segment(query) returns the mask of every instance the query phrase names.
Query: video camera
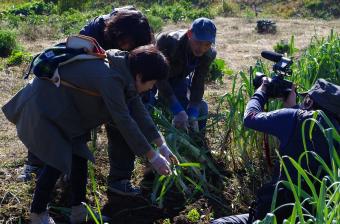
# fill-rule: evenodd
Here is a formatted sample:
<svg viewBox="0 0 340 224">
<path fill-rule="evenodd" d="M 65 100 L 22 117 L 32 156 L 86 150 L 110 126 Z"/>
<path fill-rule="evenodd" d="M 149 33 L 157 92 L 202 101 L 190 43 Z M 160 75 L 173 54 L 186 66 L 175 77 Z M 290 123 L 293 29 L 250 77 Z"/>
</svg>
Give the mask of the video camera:
<svg viewBox="0 0 340 224">
<path fill-rule="evenodd" d="M 284 79 L 285 75 L 291 75 L 293 71 L 289 68 L 293 63 L 292 59 L 287 58 L 280 54 L 274 52 L 266 51 L 262 51 L 261 54 L 262 57 L 271 61 L 276 62 L 273 66 L 273 70 L 275 74 L 272 78 L 269 78 L 269 83 L 267 86 L 267 96 L 270 98 L 287 98 L 287 97 L 291 91 L 292 86 L 292 82 Z M 255 79 L 254 77 L 253 84 L 256 89 L 262 84 L 262 78 L 266 76 L 266 75 L 260 72 L 256 72 Z"/>
</svg>

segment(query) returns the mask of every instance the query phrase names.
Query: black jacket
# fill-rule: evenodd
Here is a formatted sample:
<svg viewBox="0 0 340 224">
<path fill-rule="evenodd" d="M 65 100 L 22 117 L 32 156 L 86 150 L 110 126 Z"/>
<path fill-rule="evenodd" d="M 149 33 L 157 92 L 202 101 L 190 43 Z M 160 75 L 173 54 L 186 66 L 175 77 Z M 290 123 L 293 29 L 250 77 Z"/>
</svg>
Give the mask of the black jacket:
<svg viewBox="0 0 340 224">
<path fill-rule="evenodd" d="M 172 32 L 164 32 L 157 35 L 156 40 L 156 44 L 159 49 L 163 52 L 168 59 L 170 64 L 170 74 L 169 79 L 173 79 L 184 78 L 188 76 L 192 69 L 192 66 L 190 66 L 190 58 L 194 58 L 195 61 L 194 72 L 190 89 L 190 99 L 189 99 L 191 103 L 197 103 L 201 101 L 203 97 L 204 91 L 204 85 L 205 77 L 209 71 L 209 67 L 212 62 L 216 56 L 216 51 L 213 47 L 206 53 L 200 57 L 193 57 L 189 44 L 187 34 L 186 36 L 187 30 L 180 30 Z M 157 86 L 161 95 L 171 102 L 170 98 L 174 95 L 174 94 L 172 89 L 168 81 L 161 81 Z"/>
<path fill-rule="evenodd" d="M 126 6 L 124 7 L 116 8 L 109 14 L 98 16 L 93 19 L 85 26 L 80 30 L 79 34 L 92 37 L 96 39 L 96 40 L 103 49 L 106 50 L 112 49 L 115 43 L 109 43 L 105 41 L 104 30 L 106 26 L 106 22 L 114 16 L 120 11 L 138 11 L 132 6 Z"/>
</svg>

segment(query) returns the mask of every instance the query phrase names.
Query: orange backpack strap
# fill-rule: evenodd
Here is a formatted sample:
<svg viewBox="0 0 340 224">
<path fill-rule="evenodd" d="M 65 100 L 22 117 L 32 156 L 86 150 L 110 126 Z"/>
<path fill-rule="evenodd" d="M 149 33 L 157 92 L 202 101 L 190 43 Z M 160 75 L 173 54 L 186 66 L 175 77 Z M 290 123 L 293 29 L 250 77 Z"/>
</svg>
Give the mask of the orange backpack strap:
<svg viewBox="0 0 340 224">
<path fill-rule="evenodd" d="M 106 54 L 105 50 L 101 47 L 95 39 L 91 37 L 82 35 L 74 35 L 68 37 L 66 42 L 66 46 L 67 48 L 80 49 L 84 49 L 86 53 L 92 55 L 96 56 L 100 58 L 106 58 Z"/>
<path fill-rule="evenodd" d="M 74 57 L 62 63 L 60 63 L 60 65 L 64 65 L 73 61 L 79 60 L 100 59 L 106 59 L 107 57 L 105 50 L 101 47 L 95 39 L 91 37 L 82 35 L 75 35 L 67 37 L 66 46 L 67 48 L 78 49 L 83 49 L 87 53 L 85 54 L 81 54 Z M 97 92 L 82 88 L 64 80 L 60 79 L 59 84 L 63 85 L 70 88 L 80 91 L 88 95 L 93 96 L 100 97 L 101 95 Z M 56 69 L 57 74 L 58 73 L 58 69 Z M 56 84 L 53 80 L 50 80 Z"/>
</svg>

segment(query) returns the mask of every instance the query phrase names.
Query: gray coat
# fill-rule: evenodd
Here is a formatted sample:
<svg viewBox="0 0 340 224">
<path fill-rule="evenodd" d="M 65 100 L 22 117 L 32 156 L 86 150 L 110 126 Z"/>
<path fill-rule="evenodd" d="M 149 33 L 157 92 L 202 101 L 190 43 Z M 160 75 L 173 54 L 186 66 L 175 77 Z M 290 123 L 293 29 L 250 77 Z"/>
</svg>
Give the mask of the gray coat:
<svg viewBox="0 0 340 224">
<path fill-rule="evenodd" d="M 78 138 L 90 130 L 102 124 L 112 120 L 130 147 L 136 155 L 142 155 L 152 148 L 148 142 L 160 137 L 158 132 L 148 112 L 145 108 L 136 90 L 134 79 L 129 70 L 127 58 L 128 53 L 116 50 L 109 50 L 108 55 L 110 63 L 100 60 L 77 61 L 59 68 L 61 78 L 79 87 L 100 93 L 101 97 L 88 95 L 78 90 L 63 86 L 57 87 L 49 81 L 36 78 L 29 84 L 19 91 L 2 109 L 7 119 L 16 125 L 18 137 L 32 153 L 48 165 L 52 166 L 65 173 L 69 173 L 71 169 L 72 157 L 73 153 L 93 161 L 93 157 L 85 142 Z"/>
</svg>

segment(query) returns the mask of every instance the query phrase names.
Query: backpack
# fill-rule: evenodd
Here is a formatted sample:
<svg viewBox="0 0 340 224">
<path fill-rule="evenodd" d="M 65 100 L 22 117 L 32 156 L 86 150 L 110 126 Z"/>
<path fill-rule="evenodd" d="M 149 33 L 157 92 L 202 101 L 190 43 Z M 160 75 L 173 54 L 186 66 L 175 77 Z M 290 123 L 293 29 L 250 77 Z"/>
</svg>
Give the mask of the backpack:
<svg viewBox="0 0 340 224">
<path fill-rule="evenodd" d="M 74 35 L 67 38 L 66 42 L 60 43 L 50 48 L 45 49 L 42 53 L 36 55 L 31 62 L 26 71 L 24 75 L 24 79 L 28 79 L 29 75 L 32 73 L 38 78 L 50 81 L 58 87 L 62 84 L 68 87 L 76 89 L 85 93 L 91 95 L 99 96 L 99 94 L 76 86 L 73 84 L 61 79 L 59 73 L 58 68 L 71 62 L 78 60 L 83 60 L 100 59 L 107 60 L 106 52 L 102 49 L 94 38 L 82 35 Z"/>
</svg>

